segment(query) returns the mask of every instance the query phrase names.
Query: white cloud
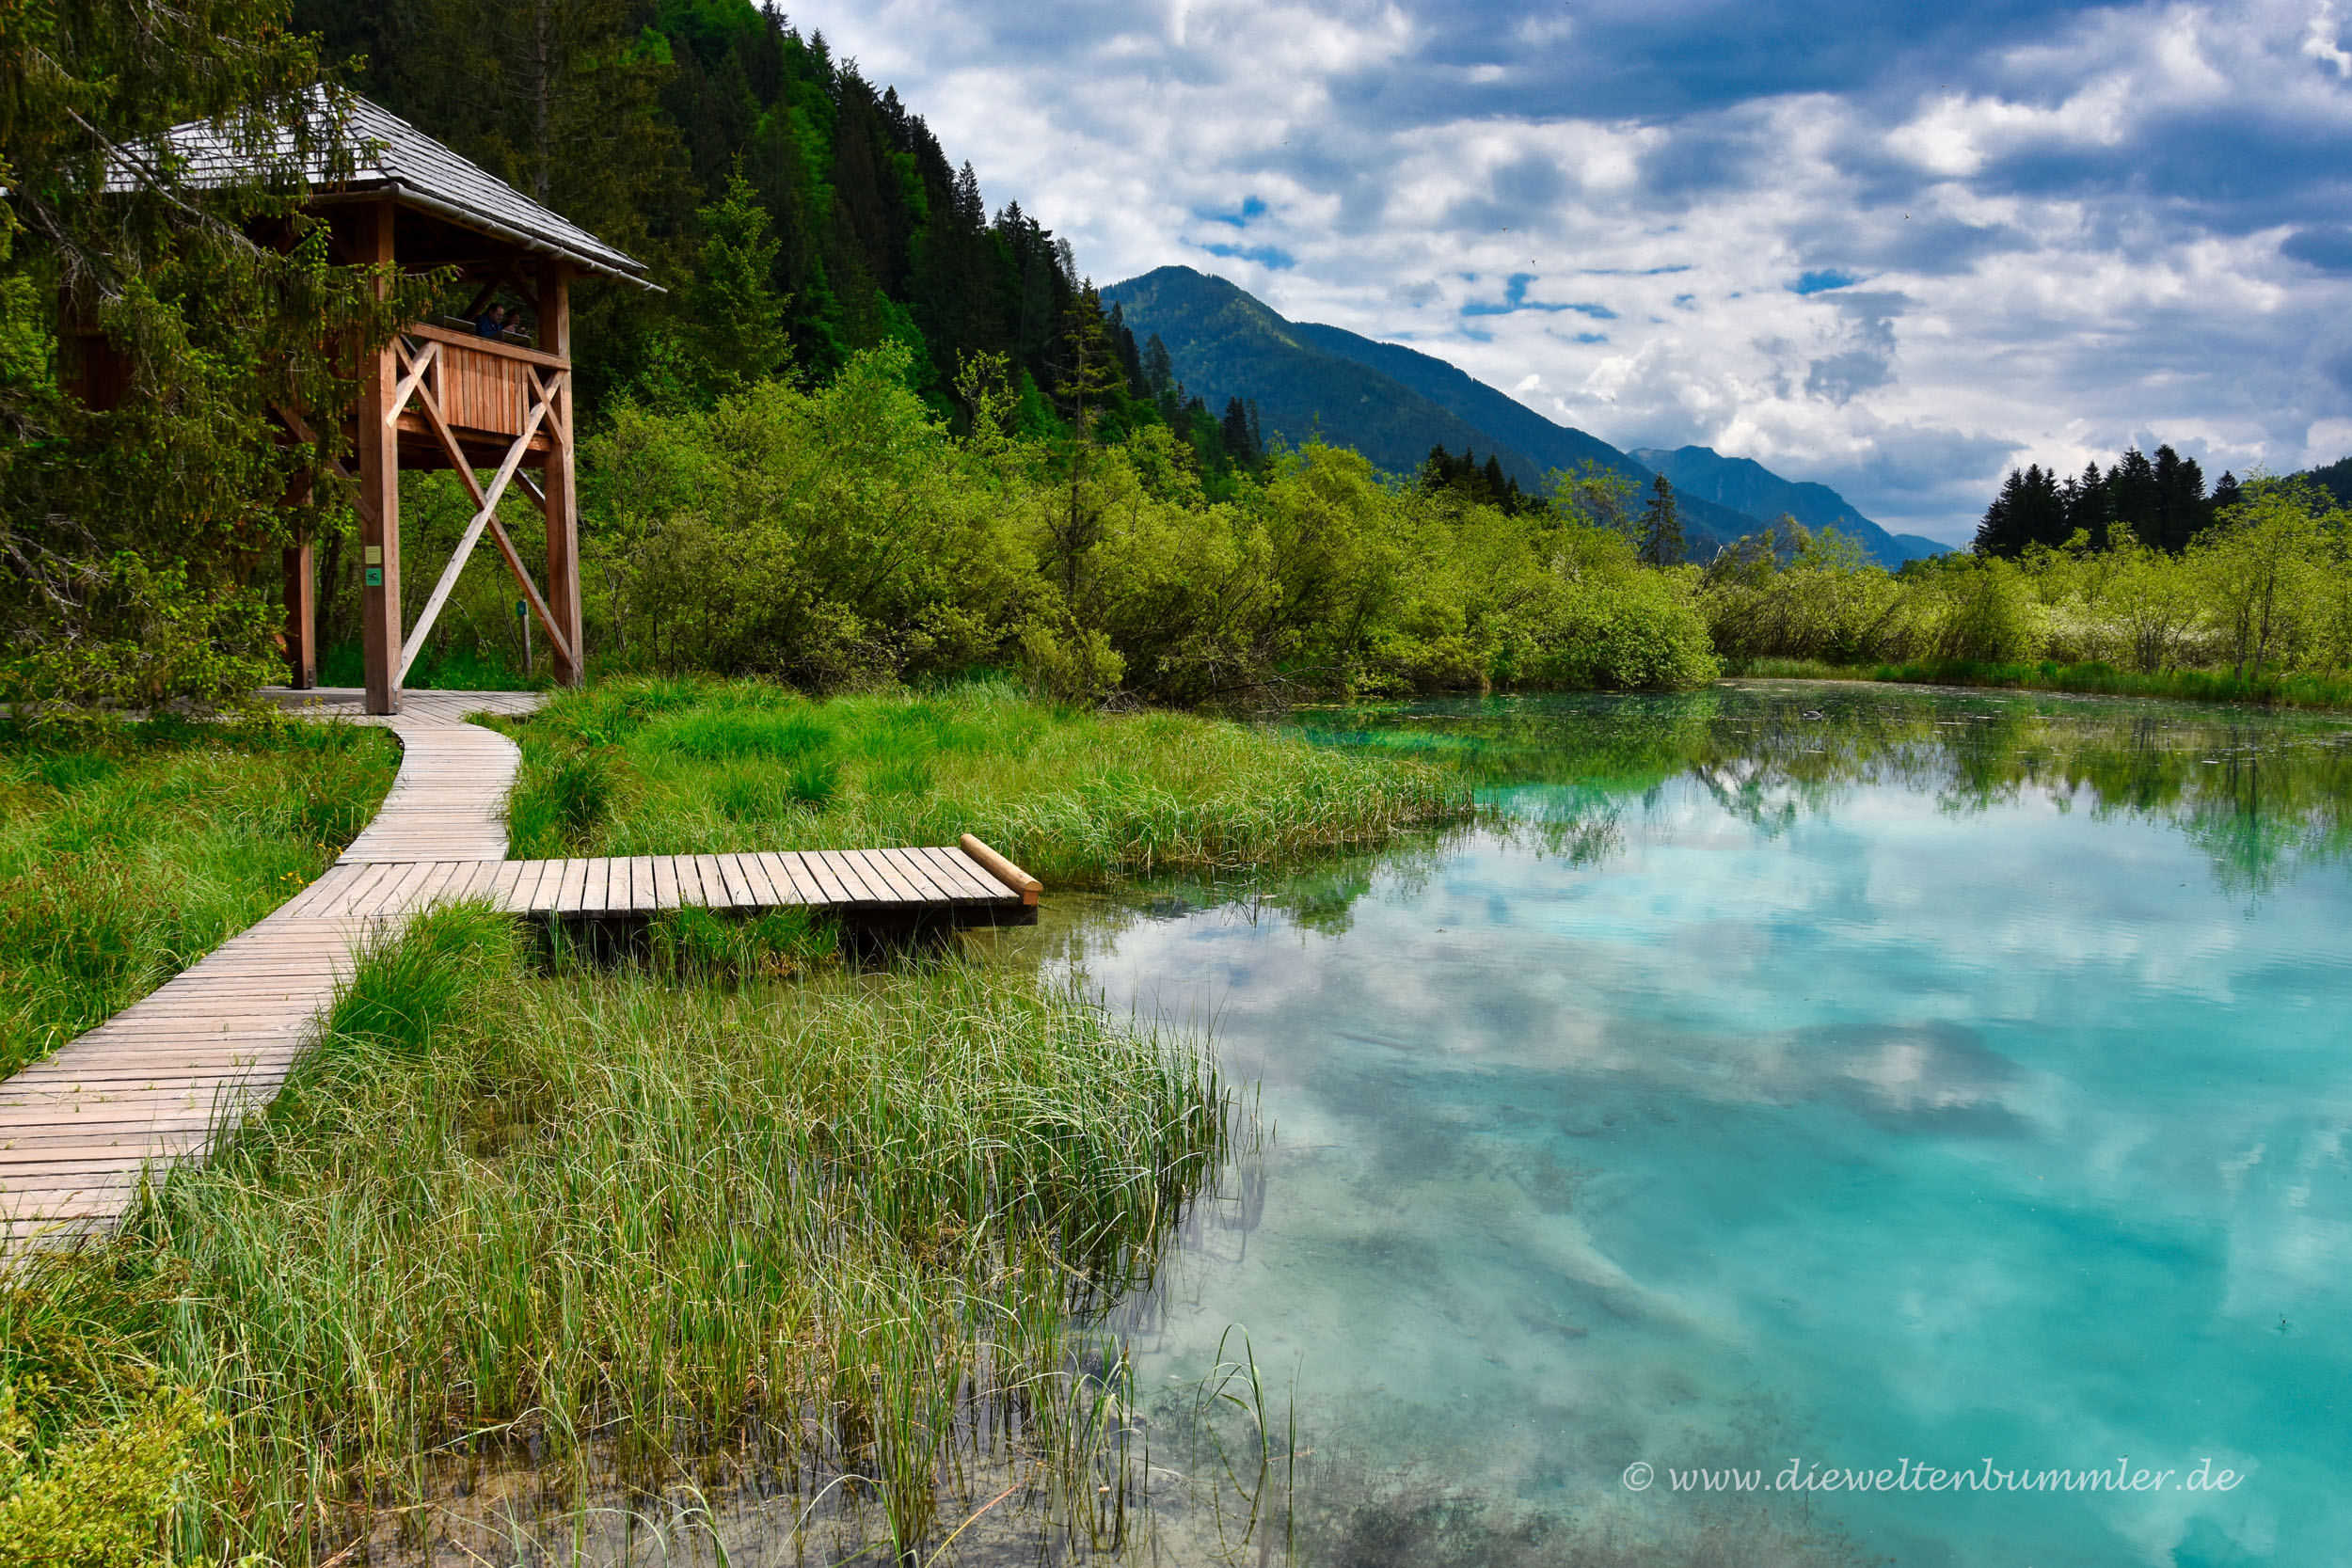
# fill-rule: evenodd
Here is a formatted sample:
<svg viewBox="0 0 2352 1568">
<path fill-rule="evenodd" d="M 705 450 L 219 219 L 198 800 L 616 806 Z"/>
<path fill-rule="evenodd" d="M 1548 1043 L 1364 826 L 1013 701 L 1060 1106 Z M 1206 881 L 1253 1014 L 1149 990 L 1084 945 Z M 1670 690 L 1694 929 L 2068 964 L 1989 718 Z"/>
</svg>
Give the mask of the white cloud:
<svg viewBox="0 0 2352 1568">
<path fill-rule="evenodd" d="M 2330 8 L 2286 0 L 2117 8 L 1982 30 L 1966 47 L 1887 50 L 1835 82 L 1791 43 L 1772 85 L 1703 90 L 1713 32 L 1756 13 L 1687 15 L 1486 0 L 1466 12 L 1346 1 L 1324 6 L 1184 0 L 1146 12 L 1050 3 L 1011 12 L 958 0 L 816 1 L 792 11 L 926 116 L 954 159 L 972 158 L 993 204 L 1011 198 L 1073 242 L 1083 268 L 1104 282 L 1175 261 L 1222 273 L 1288 315 L 1412 343 L 1621 446 L 1706 443 L 1839 488 L 1888 527 L 1963 538 L 2006 462 L 2107 462 L 2126 441 L 2173 440 L 2211 467 L 2298 467 L 2352 444 L 2351 277 L 2280 256 L 2296 225 L 2352 220 L 2352 68 Z M 1204 220 L 1250 196 L 1267 209 L 1241 231 Z M 1520 309 L 1492 310 L 1523 274 Z M 1799 294 L 1801 277 L 1851 282 Z"/>
</svg>

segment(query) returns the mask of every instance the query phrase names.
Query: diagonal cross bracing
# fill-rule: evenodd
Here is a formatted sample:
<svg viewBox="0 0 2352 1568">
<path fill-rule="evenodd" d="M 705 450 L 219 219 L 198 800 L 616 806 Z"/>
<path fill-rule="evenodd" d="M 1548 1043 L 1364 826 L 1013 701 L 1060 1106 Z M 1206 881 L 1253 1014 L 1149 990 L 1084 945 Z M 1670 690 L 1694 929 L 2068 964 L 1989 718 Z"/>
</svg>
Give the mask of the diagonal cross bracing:
<svg viewBox="0 0 2352 1568">
<path fill-rule="evenodd" d="M 489 531 L 554 646 L 567 661 L 573 651 L 494 513 L 542 422 L 552 422 L 560 434 L 564 429 L 556 399 L 568 381 L 568 372 L 558 371 L 543 381 L 537 369 L 525 368 L 532 392 L 532 405 L 491 483 L 485 490 L 446 420 L 428 371 L 440 345 L 430 341 L 413 356 L 402 341 L 397 350 L 409 368 L 388 412 L 387 425 L 396 422 L 413 397 L 475 504 L 477 510 L 403 645 L 393 685 L 402 684 L 485 528 Z"/>
</svg>

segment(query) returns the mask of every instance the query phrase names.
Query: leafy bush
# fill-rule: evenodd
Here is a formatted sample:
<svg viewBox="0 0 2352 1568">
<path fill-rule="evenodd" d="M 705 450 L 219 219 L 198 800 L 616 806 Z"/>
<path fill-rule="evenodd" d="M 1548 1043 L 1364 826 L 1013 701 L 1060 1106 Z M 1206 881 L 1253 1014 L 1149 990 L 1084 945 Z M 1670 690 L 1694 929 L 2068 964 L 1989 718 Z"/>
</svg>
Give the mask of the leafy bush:
<svg viewBox="0 0 2352 1568">
<path fill-rule="evenodd" d="M 981 665 L 1018 670 L 1033 689 L 1068 702 L 1096 702 L 1121 690 L 1167 704 L 1248 704 L 1271 691 L 1343 694 L 1528 685 L 1685 686 L 1713 677 L 1715 666 L 1684 579 L 1642 572 L 1619 533 L 1587 525 L 1573 505 L 1506 512 L 1384 477 L 1358 453 L 1311 442 L 1207 495 L 1191 451 L 1165 425 L 1146 424 L 1111 441 L 1031 442 L 982 419 L 969 439 L 956 439 L 906 384 L 904 349 L 887 344 L 855 357 L 819 390 L 763 383 L 702 411 L 664 413 L 627 406 L 583 449 L 584 517 L 609 570 L 592 609 L 608 662 L 637 671 L 761 675 L 818 692 L 958 674 Z"/>
</svg>

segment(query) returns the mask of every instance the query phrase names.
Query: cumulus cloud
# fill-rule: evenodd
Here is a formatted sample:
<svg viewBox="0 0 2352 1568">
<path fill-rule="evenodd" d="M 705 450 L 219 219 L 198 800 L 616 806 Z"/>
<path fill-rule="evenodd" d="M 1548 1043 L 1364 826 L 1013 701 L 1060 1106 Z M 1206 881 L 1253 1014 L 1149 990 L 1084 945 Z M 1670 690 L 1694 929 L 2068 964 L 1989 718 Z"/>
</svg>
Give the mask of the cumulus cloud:
<svg viewBox="0 0 2352 1568">
<path fill-rule="evenodd" d="M 2332 461 L 2352 427 L 2352 55 L 2332 4 L 2284 0 L 2081 8 L 1967 0 L 1931 7 L 1709 0 L 1634 7 L 1613 0 L 1338 0 L 1319 5 L 1200 0 L 1112 8 L 1055 0 L 1010 8 L 961 0 L 818 0 L 792 11 L 928 116 L 953 156 L 972 158 L 993 202 L 1013 198 L 1073 241 L 1084 268 L 1104 282 L 1173 261 L 1224 274 L 1287 314 L 1418 346 L 1623 447 L 1704 443 L 1837 488 L 1888 527 L 1963 538 L 2004 466 L 2032 459 L 2072 469 L 2135 441 L 2169 440 L 2217 471 Z"/>
</svg>

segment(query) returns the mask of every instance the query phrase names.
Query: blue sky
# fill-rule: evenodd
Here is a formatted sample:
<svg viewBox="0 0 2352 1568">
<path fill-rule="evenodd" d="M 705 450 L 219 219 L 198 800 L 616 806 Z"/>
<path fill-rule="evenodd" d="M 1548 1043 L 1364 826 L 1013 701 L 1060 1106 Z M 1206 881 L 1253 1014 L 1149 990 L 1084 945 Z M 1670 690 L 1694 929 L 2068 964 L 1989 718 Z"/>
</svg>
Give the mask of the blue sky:
<svg viewBox="0 0 2352 1568">
<path fill-rule="evenodd" d="M 1285 313 L 1419 346 L 1621 448 L 1702 443 L 1836 488 L 1887 527 L 1961 540 L 2010 464 L 2106 462 L 2127 442 L 2168 440 L 2209 468 L 2288 470 L 2352 451 L 2352 0 L 2222 6 L 1880 5 L 1645 0 L 1290 5 L 1281 0 L 1179 0 L 1158 5 L 827 0 L 790 10 L 928 117 L 953 157 L 972 159 L 993 207 L 1013 198 L 1073 244 L 1081 267 L 1104 283 L 1170 262 L 1223 274 Z"/>
</svg>

